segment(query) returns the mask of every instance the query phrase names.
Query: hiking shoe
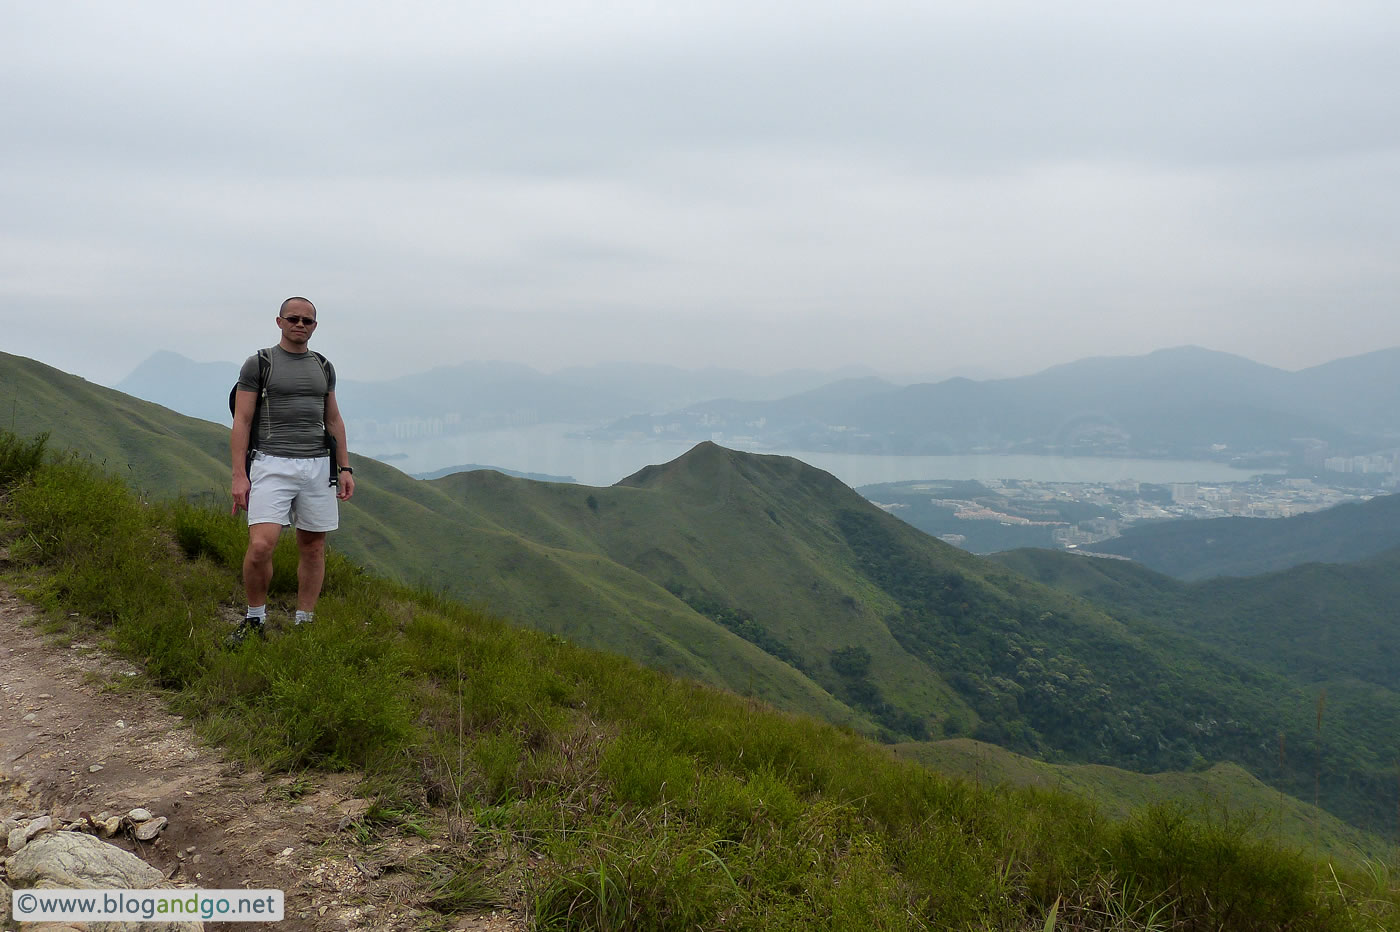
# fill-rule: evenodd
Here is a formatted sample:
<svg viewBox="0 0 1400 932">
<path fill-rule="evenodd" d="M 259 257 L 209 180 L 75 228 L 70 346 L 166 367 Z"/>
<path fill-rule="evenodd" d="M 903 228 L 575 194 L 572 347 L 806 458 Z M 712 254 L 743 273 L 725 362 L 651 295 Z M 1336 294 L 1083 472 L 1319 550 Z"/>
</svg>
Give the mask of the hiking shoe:
<svg viewBox="0 0 1400 932">
<path fill-rule="evenodd" d="M 265 639 L 266 635 L 263 620 L 255 617 L 249 616 L 226 638 L 226 645 L 230 648 L 236 648 L 240 646 L 252 635 Z"/>
</svg>

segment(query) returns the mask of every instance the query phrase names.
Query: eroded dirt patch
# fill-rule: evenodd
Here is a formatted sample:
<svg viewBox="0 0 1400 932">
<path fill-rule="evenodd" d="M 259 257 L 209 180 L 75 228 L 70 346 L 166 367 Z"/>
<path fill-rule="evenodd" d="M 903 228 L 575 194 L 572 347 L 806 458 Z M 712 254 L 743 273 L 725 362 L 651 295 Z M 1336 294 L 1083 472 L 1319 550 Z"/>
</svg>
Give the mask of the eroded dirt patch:
<svg viewBox="0 0 1400 932">
<path fill-rule="evenodd" d="M 111 840 L 161 870 L 172 882 L 203 888 L 272 888 L 286 891 L 286 921 L 273 924 L 212 924 L 208 928 L 306 930 L 458 928 L 498 932 L 526 927 L 516 914 L 506 910 L 446 920 L 405 907 L 413 881 L 405 868 L 436 845 L 413 837 L 365 843 L 358 828 L 371 802 L 355 796 L 355 775 L 325 774 L 274 777 L 240 766 L 200 740 L 191 727 L 148 691 L 122 685 L 140 674 L 135 665 L 86 643 L 59 644 L 46 639 L 34 627 L 35 610 L 0 586 L 0 819 L 13 813 L 49 813 L 68 821 L 143 808 L 170 821 L 155 842 L 139 842 L 128 834 Z"/>
</svg>

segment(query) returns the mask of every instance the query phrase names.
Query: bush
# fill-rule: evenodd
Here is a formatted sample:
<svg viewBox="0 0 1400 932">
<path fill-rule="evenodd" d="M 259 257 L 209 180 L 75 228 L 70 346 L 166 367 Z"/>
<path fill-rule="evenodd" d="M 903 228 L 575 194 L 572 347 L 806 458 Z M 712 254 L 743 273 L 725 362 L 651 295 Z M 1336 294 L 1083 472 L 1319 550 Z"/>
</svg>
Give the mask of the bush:
<svg viewBox="0 0 1400 932">
<path fill-rule="evenodd" d="M 0 490 L 11 486 L 31 476 L 43 462 L 45 449 L 49 435 L 45 432 L 30 440 L 26 441 L 9 431 L 0 429 Z"/>
<path fill-rule="evenodd" d="M 1140 883 L 1144 888 L 1163 891 L 1175 901 L 1175 913 L 1185 928 L 1268 930 L 1300 927 L 1313 917 L 1313 870 L 1302 856 L 1250 837 L 1253 819 L 1207 813 L 1195 819 L 1181 806 L 1164 804 L 1152 806 L 1118 829 L 1115 847 L 1111 850 L 1113 871 L 1130 883 Z"/>
</svg>

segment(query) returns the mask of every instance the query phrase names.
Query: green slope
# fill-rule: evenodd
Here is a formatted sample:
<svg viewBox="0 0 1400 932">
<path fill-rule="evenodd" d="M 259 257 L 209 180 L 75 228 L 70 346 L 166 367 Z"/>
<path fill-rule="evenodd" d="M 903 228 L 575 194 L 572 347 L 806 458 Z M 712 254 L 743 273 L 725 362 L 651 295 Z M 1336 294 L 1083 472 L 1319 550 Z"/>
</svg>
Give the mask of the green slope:
<svg viewBox="0 0 1400 932">
<path fill-rule="evenodd" d="M 1057 759 L 1111 763 L 1143 770 L 1184 769 L 1204 761 L 1232 760 L 1299 795 L 1312 795 L 1313 756 L 1278 756 L 1279 735 L 1289 748 L 1314 748 L 1315 694 L 1283 674 L 1144 620 L 1137 612 L 1109 612 L 928 537 L 876 508 L 826 473 L 789 458 L 748 455 L 703 444 L 671 463 L 648 468 L 607 490 L 540 484 L 484 472 L 449 477 L 431 484 L 481 521 L 508 529 L 534 545 L 596 556 L 648 579 L 790 661 L 834 696 L 869 713 L 893 734 L 974 735 L 1025 752 Z M 1321 737 L 1324 752 L 1337 768 L 1323 775 L 1323 803 L 1361 823 L 1378 824 L 1394 790 L 1367 777 L 1349 788 L 1345 777 L 1354 770 L 1374 776 L 1376 756 L 1360 756 L 1354 734 L 1340 727 Z"/>
<path fill-rule="evenodd" d="M 1065 791 L 1090 799 L 1109 818 L 1124 818 L 1150 804 L 1173 803 L 1218 819 L 1226 814 L 1261 820 L 1261 833 L 1295 849 L 1308 851 L 1335 861 L 1357 863 L 1365 859 L 1388 860 L 1395 852 L 1392 844 L 1262 783 L 1238 765 L 1221 763 L 1200 771 L 1143 774 L 1103 765 L 1089 764 L 1054 764 L 1027 758 L 996 746 L 968 739 L 953 739 L 935 742 L 906 743 L 894 746 L 897 756 L 924 764 L 942 773 L 961 775 L 982 784 L 1040 788 Z"/>
<path fill-rule="evenodd" d="M 1019 550 L 996 555 L 993 559 L 1027 576 L 1095 602 L 1118 612 L 1131 612 L 1306 684 L 1351 679 L 1389 690 L 1400 689 L 1400 628 L 1396 624 L 1395 606 L 1400 605 L 1400 553 L 1400 548 L 1369 560 L 1347 564 L 1308 564 L 1254 577 L 1216 579 L 1188 584 L 1127 561 L 1089 558 L 1048 550 Z"/>
<path fill-rule="evenodd" d="M 331 544 L 373 570 L 451 593 L 495 612 L 595 647 L 616 650 L 655 667 L 771 701 L 778 706 L 869 731 L 875 728 L 867 716 L 832 697 L 804 675 L 700 614 L 650 580 L 597 554 L 562 548 L 522 536 L 451 493 L 451 483 L 461 475 L 426 483 L 376 461 L 355 457 L 360 494 L 342 509 L 342 529 Z M 22 435 L 50 432 L 51 448 L 72 450 L 123 476 L 135 487 L 159 498 L 187 497 L 229 506 L 228 429 L 107 389 L 33 360 L 0 353 L 0 402 L 6 424 Z M 462 476 L 500 476 L 495 473 L 470 473 Z"/>
<path fill-rule="evenodd" d="M 1384 862 L 1326 864 L 1291 850 L 1239 818 L 1194 820 L 1175 806 L 1152 807 L 1119 824 L 1086 802 L 1055 790 L 980 787 L 904 761 L 856 735 L 530 631 L 517 630 L 439 596 L 375 578 L 333 553 L 317 621 L 308 627 L 283 626 L 233 652 L 222 647 L 245 534 L 235 518 L 203 509 L 138 500 L 123 484 L 82 463 L 42 464 L 0 430 L 0 538 L 5 582 L 40 603 L 64 637 L 117 649 L 145 670 L 121 688 L 154 687 L 211 741 L 309 791 L 328 770 L 360 772 L 359 794 L 375 802 L 345 838 L 367 860 L 410 841 L 393 890 L 397 915 L 415 928 L 459 927 L 488 907 L 506 906 L 548 929 L 958 929 L 1123 928 L 1352 930 L 1397 928 L 1397 899 Z M 293 560 L 281 559 L 273 590 L 287 593 L 294 585 Z M 381 897 L 350 891 L 353 906 Z M 290 539 L 278 556 L 295 558 Z"/>
<path fill-rule="evenodd" d="M 761 638 L 832 693 L 847 699 L 847 684 L 827 663 L 833 651 L 858 644 L 870 651 L 881 689 L 890 702 L 920 718 L 944 715 L 962 705 L 951 689 L 903 649 L 881 621 L 896 605 L 859 573 L 835 526 L 833 504 L 864 508 L 861 498 L 829 475 L 788 458 L 741 455 L 704 443 L 689 454 L 665 466 L 649 468 L 606 490 L 533 483 L 492 473 L 461 474 L 440 481 L 446 490 L 473 511 L 537 544 L 597 555 L 651 581 L 673 599 L 721 617 L 746 616 Z"/>
<path fill-rule="evenodd" d="M 704 443 L 671 463 L 645 469 L 610 489 L 533 482 L 484 471 L 423 482 L 376 462 L 357 460 L 361 482 L 334 545 L 374 570 L 425 584 L 541 629 L 888 738 L 952 737 L 965 734 L 1062 762 L 1098 762 L 1150 771 L 1186 768 L 1202 761 L 1234 760 L 1270 782 L 1309 798 L 1313 785 L 1311 758 L 1277 755 L 1279 736 L 1292 749 L 1318 745 L 1331 764 L 1322 803 L 1359 824 L 1388 823 L 1394 810 L 1394 778 L 1381 782 L 1376 762 L 1389 753 L 1395 732 L 1388 717 L 1358 718 L 1313 740 L 1315 694 L 1281 672 L 1129 611 L 1107 610 L 931 538 L 872 505 L 828 474 L 787 457 L 751 456 Z M 102 390 L 36 364 L 3 361 L 50 385 L 32 393 L 34 416 L 25 429 L 53 427 L 56 441 L 110 456 L 108 448 L 150 447 L 155 468 L 189 455 L 191 473 L 222 489 L 227 480 L 221 447 L 227 431 Z M 56 411 L 45 424 L 41 402 L 51 396 L 68 405 L 66 421 L 105 430 L 88 437 L 65 421 Z M 169 437 L 193 439 L 155 453 Z"/>
<path fill-rule="evenodd" d="M 1106 611 L 1178 633 L 1287 680 L 1312 699 L 1313 716 L 1308 728 L 1284 736 L 1291 755 L 1312 761 L 1325 800 L 1357 822 L 1390 830 L 1395 814 L 1397 768 L 1400 761 L 1400 675 L 1400 628 L 1395 623 L 1395 606 L 1400 603 L 1400 550 L 1355 564 L 1310 564 L 1271 574 L 1184 583 L 1127 561 L 1088 558 L 1047 550 L 1020 550 L 998 555 L 993 559 L 1023 574 L 1087 600 Z M 1296 790 L 1307 799 L 1306 786 Z"/>
<path fill-rule="evenodd" d="M 103 387 L 27 358 L 0 353 L 0 425 L 23 437 L 49 431 L 53 448 L 76 450 L 129 479 L 132 485 L 162 497 L 183 493 L 226 491 L 229 483 L 228 430 L 211 423 L 181 416 L 170 410 Z"/>
</svg>

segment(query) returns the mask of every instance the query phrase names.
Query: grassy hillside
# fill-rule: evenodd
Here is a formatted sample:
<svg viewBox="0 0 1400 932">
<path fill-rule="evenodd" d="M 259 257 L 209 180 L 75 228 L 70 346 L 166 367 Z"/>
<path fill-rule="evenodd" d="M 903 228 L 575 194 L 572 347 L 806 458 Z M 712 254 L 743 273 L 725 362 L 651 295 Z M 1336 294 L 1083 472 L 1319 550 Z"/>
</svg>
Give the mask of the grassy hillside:
<svg viewBox="0 0 1400 932">
<path fill-rule="evenodd" d="M 1400 546 L 1400 495 L 1385 495 L 1360 503 L 1348 503 L 1320 511 L 1282 519 L 1243 518 L 1239 517 L 1164 522 L 1129 528 L 1121 537 L 1094 545 L 1094 550 L 1126 557 L 1162 573 L 1190 581 L 1225 576 L 1247 576 L 1273 572 L 1310 562 L 1357 562 Z"/>
<path fill-rule="evenodd" d="M 1307 799 L 1314 788 L 1313 757 L 1277 754 L 1280 737 L 1288 748 L 1318 747 L 1335 764 L 1326 770 L 1322 805 L 1361 825 L 1389 825 L 1396 784 L 1380 765 L 1396 734 L 1389 714 L 1359 715 L 1361 694 L 1347 699 L 1347 723 L 1314 736 L 1316 691 L 1285 674 L 1132 612 L 1116 612 L 1078 599 L 939 542 L 880 510 L 826 473 L 789 458 L 745 455 L 704 443 L 672 463 L 649 468 L 606 490 L 471 472 L 422 483 L 382 464 L 357 460 L 361 482 L 334 545 L 371 569 L 448 594 L 582 644 L 616 650 L 644 663 L 894 740 L 971 736 L 1050 760 L 1113 764 L 1143 771 L 1180 770 L 1205 762 L 1234 761 L 1274 785 Z M 103 422 L 102 443 L 160 445 L 158 430 L 218 440 L 223 430 L 127 399 L 119 404 L 64 374 L 45 369 L 51 391 L 72 398 L 70 419 L 54 423 L 55 437 L 85 441 L 73 423 Z M 208 468 L 222 489 L 227 469 L 212 454 L 190 462 Z"/>
<path fill-rule="evenodd" d="M 181 416 L 159 406 L 89 382 L 33 360 L 0 352 L 0 426 L 24 437 L 49 432 L 54 448 L 76 451 L 126 479 L 136 488 L 146 490 L 159 497 L 222 490 L 226 493 L 229 482 L 228 430 L 217 425 Z"/>
<path fill-rule="evenodd" d="M 1130 612 L 1220 647 L 1228 653 L 1289 676 L 1295 682 L 1310 684 L 1349 679 L 1389 690 L 1400 690 L 1400 630 L 1395 623 L 1395 606 L 1400 603 L 1400 553 L 1400 548 L 1370 560 L 1349 564 L 1309 564 L 1255 577 L 1216 579 L 1187 584 L 1126 561 L 1095 559 L 1048 550 L 1020 550 L 998 555 L 993 559 L 1023 574 L 1119 612 Z"/>
<path fill-rule="evenodd" d="M 1311 564 L 1268 575 L 1184 583 L 1126 561 L 1087 558 L 1053 551 L 1025 550 L 998 555 L 995 559 L 1018 572 L 1081 597 L 1121 618 L 1139 617 L 1158 627 L 1174 630 L 1249 664 L 1284 676 L 1314 698 L 1310 728 L 1284 737 L 1289 754 L 1317 761 L 1324 806 L 1368 785 L 1370 802 L 1350 813 L 1357 822 L 1387 829 L 1396 814 L 1387 797 L 1395 783 L 1400 750 L 1400 674 L 1394 660 L 1400 655 L 1400 629 L 1396 629 L 1394 608 L 1400 598 L 1400 550 L 1357 564 Z"/>
<path fill-rule="evenodd" d="M 423 584 L 592 646 L 618 650 L 652 666 L 771 701 L 783 707 L 872 731 L 876 728 L 867 716 L 837 700 L 794 669 L 698 613 L 653 582 L 594 553 L 581 553 L 530 540 L 472 509 L 437 483 L 419 481 L 376 461 L 354 457 L 362 492 L 342 510 L 343 531 L 332 542 L 368 567 L 406 581 Z M 0 418 L 22 436 L 49 432 L 53 449 L 72 450 L 158 499 L 184 497 L 229 508 L 228 429 L 107 389 L 30 359 L 0 353 Z"/>
<path fill-rule="evenodd" d="M 535 632 L 515 629 L 435 595 L 379 580 L 333 558 L 316 623 L 307 629 L 283 629 L 236 652 L 221 649 L 244 533 L 234 518 L 192 506 L 143 505 L 121 484 L 80 463 L 35 468 L 31 447 L 0 434 L 0 536 L 7 578 L 74 636 L 103 639 L 142 662 L 147 677 L 210 738 L 269 767 L 294 768 L 311 784 L 319 768 L 358 768 L 378 802 L 354 832 L 371 864 L 382 840 L 402 832 L 433 841 L 405 870 L 402 907 L 422 909 L 423 929 L 451 927 L 458 912 L 510 902 L 540 930 L 697 929 L 1120 929 L 1151 928 L 1347 930 L 1400 928 L 1400 901 L 1378 861 L 1358 872 L 1311 861 L 1231 817 L 1197 822 L 1175 807 L 1152 807 L 1118 823 L 1068 794 L 1044 790 L 990 790 L 893 758 L 888 750 L 834 727 L 668 676 Z M 272 590 L 280 612 L 295 585 L 291 546 L 279 550 Z"/>
<path fill-rule="evenodd" d="M 940 773 L 960 775 L 981 785 L 1031 787 L 1066 791 L 1092 801 L 1109 818 L 1127 818 L 1146 807 L 1168 801 L 1201 812 L 1229 813 L 1257 818 L 1260 832 L 1284 845 L 1324 853 L 1329 859 L 1360 863 L 1369 859 L 1384 861 L 1394 854 L 1394 846 L 1329 814 L 1266 785 L 1235 764 L 1222 763 L 1198 771 L 1143 774 L 1107 766 L 1090 764 L 1054 764 L 1027 758 L 996 746 L 970 739 L 951 739 L 942 741 L 898 744 L 893 749 L 899 757 L 929 766 Z"/>
</svg>

